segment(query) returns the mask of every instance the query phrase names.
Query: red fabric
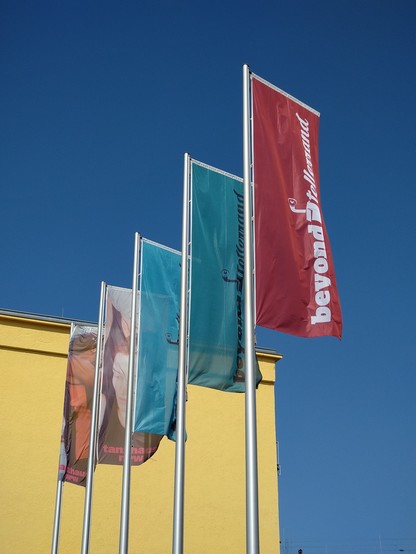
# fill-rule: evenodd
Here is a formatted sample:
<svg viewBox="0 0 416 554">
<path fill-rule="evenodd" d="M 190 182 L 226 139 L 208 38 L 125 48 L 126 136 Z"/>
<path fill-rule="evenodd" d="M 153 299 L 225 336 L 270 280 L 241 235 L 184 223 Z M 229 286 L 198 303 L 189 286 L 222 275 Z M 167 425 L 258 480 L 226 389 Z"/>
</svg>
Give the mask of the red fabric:
<svg viewBox="0 0 416 554">
<path fill-rule="evenodd" d="M 255 222 L 256 304 L 256 319 L 258 325 L 304 337 L 313 337 L 325 335 L 341 337 L 342 329 L 342 317 L 329 241 L 322 214 L 319 186 L 318 147 L 319 115 L 252 76 Z"/>
</svg>

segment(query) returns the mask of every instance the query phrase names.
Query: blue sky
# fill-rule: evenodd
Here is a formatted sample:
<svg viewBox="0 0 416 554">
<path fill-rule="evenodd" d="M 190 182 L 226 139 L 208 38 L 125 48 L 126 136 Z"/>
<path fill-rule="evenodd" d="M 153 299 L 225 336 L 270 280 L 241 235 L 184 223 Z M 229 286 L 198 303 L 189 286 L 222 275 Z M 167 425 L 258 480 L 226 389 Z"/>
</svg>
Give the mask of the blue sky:
<svg viewBox="0 0 416 554">
<path fill-rule="evenodd" d="M 415 187 L 416 122 L 415 111 L 416 6 L 411 0 L 346 1 L 186 2 L 11 2 L 3 1 L 0 22 L 0 181 L 2 190 L 0 308 L 79 319 L 96 320 L 101 279 L 118 286 L 130 286 L 134 231 L 174 248 L 180 248 L 183 154 L 238 175 L 242 175 L 242 65 L 247 62 L 253 71 L 321 112 L 320 161 L 322 204 L 333 253 L 344 318 L 343 341 L 329 338 L 307 340 L 259 329 L 258 344 L 283 352 L 277 371 L 277 425 L 280 448 L 280 507 L 283 554 L 291 554 L 302 546 L 305 553 L 416 552 L 416 490 L 414 313 Z"/>
</svg>

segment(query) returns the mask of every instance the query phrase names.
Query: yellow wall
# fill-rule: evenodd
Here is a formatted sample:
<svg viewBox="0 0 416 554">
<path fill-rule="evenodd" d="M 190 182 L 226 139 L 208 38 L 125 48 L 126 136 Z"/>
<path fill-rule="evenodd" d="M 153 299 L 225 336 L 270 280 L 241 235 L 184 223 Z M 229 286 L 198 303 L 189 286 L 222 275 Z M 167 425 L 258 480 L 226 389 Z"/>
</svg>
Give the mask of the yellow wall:
<svg viewBox="0 0 416 554">
<path fill-rule="evenodd" d="M 0 365 L 2 389 L 0 408 L 1 432 L 0 464 L 1 470 L 0 551 L 15 554 L 23 553 L 42 554 L 50 551 L 52 532 L 69 332 L 68 324 L 0 314 Z M 230 554 L 245 553 L 244 395 L 221 392 L 189 385 L 188 389 L 185 500 L 185 553 L 200 554 L 226 551 Z M 129 552 L 162 554 L 171 552 L 175 444 L 165 438 L 155 455 L 142 466 L 132 468 Z M 267 354 L 258 354 L 264 378 L 257 392 L 257 409 L 259 464 L 260 545 L 262 553 L 279 553 L 278 500 L 274 415 L 274 364 L 278 356 Z M 95 472 L 90 553 L 118 553 L 122 467 L 100 465 Z M 60 553 L 71 554 L 80 551 L 84 502 L 84 488 L 65 483 L 60 538 Z"/>
</svg>

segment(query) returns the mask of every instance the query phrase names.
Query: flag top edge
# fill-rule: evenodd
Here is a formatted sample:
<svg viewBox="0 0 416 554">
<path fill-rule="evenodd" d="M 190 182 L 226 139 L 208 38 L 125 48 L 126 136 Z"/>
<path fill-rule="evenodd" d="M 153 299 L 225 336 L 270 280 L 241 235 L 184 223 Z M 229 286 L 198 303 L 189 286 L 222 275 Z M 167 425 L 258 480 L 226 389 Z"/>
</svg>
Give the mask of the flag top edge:
<svg viewBox="0 0 416 554">
<path fill-rule="evenodd" d="M 251 79 L 255 78 L 260 82 L 280 93 L 301 106 L 311 112 L 320 117 L 320 112 L 309 106 L 283 90 L 264 79 L 260 77 L 252 72 L 250 72 L 250 77 Z"/>
<path fill-rule="evenodd" d="M 191 157 L 190 159 L 192 165 L 192 163 L 193 163 L 201 167 L 203 167 L 209 170 L 214 171 L 224 176 L 231 178 L 240 182 L 243 182 L 243 178 L 239 177 L 228 172 L 214 167 L 202 162 L 196 160 Z"/>
<path fill-rule="evenodd" d="M 171 252 L 175 254 L 181 255 L 181 252 L 172 248 L 161 244 L 146 238 L 142 237 L 142 241 L 152 245 L 163 249 Z"/>
<path fill-rule="evenodd" d="M 124 291 L 131 291 L 131 288 L 118 286 L 113 285 L 109 284 L 107 284 L 107 287 L 112 289 Z"/>
</svg>

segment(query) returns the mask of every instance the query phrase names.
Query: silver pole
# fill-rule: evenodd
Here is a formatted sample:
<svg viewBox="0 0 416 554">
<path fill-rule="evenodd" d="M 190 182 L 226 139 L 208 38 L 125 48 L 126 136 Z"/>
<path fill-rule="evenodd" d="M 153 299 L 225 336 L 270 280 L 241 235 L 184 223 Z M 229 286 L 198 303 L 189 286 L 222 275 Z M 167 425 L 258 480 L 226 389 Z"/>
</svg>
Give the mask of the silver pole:
<svg viewBox="0 0 416 554">
<path fill-rule="evenodd" d="M 60 531 L 61 515 L 62 504 L 63 486 L 63 480 L 59 479 L 59 468 L 58 473 L 56 493 L 53 532 L 51 550 L 51 554 L 57 554 L 58 552 Z M 71 327 L 70 336 L 72 336 L 73 327 L 74 323 L 71 323 Z M 58 465 L 59 466 L 61 462 L 61 456 L 59 456 L 59 460 Z M 62 442 L 59 449 L 63 448 Z"/>
<path fill-rule="evenodd" d="M 93 399 L 91 417 L 90 437 L 85 495 L 82 540 L 82 546 L 81 550 L 82 554 L 89 554 L 91 520 L 92 494 L 94 474 L 94 466 L 96 458 L 97 435 L 98 427 L 98 416 L 100 403 L 101 363 L 103 343 L 104 312 L 105 308 L 106 292 L 107 286 L 104 280 L 101 284 L 100 302 L 98 322 L 96 355 L 93 394 Z"/>
<path fill-rule="evenodd" d="M 58 554 L 59 536 L 60 532 L 61 512 L 62 501 L 63 481 L 58 478 L 57 483 L 56 493 L 55 508 L 54 518 L 53 533 L 51 550 L 51 554 Z"/>
<path fill-rule="evenodd" d="M 246 456 L 246 553 L 251 554 L 259 554 L 258 482 L 257 451 L 256 408 L 256 384 L 254 330 L 254 297 L 253 274 L 253 248 L 252 215 L 250 127 L 250 73 L 248 65 L 243 65 L 243 165 L 244 193 L 244 226 L 245 230 L 244 243 L 244 261 L 245 321 L 244 331 L 245 335 L 246 375 L 245 410 Z"/>
<path fill-rule="evenodd" d="M 182 254 L 181 277 L 179 347 L 178 374 L 176 438 L 175 463 L 174 504 L 173 535 L 172 554 L 182 554 L 183 550 L 184 522 L 184 482 L 185 450 L 185 420 L 186 412 L 187 348 L 188 308 L 188 264 L 189 234 L 189 191 L 190 169 L 190 155 L 185 153 L 184 160 L 183 209 L 182 234 Z"/>
<path fill-rule="evenodd" d="M 139 233 L 135 233 L 135 242 L 132 293 L 131 317 L 129 356 L 128 378 L 127 399 L 125 429 L 124 455 L 123 466 L 122 491 L 120 526 L 119 554 L 127 554 L 128 550 L 129 517 L 130 501 L 131 452 L 132 440 L 132 431 L 134 383 L 134 377 L 135 373 L 134 368 L 136 344 L 136 316 L 138 291 L 139 259 L 141 247 L 141 237 Z"/>
</svg>

